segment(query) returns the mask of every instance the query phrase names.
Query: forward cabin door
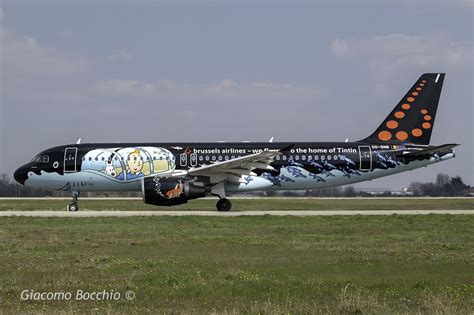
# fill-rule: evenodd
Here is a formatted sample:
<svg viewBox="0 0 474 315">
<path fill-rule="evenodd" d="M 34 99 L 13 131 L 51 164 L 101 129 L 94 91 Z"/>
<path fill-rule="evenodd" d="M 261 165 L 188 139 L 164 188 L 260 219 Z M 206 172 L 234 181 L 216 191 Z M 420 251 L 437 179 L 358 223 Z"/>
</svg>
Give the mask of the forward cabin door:
<svg viewBox="0 0 474 315">
<path fill-rule="evenodd" d="M 77 148 L 76 148 L 69 147 L 65 149 L 64 160 L 64 173 L 71 172 L 76 172 Z"/>
<path fill-rule="evenodd" d="M 360 165 L 359 169 L 362 171 L 368 171 L 372 169 L 372 154 L 370 146 L 359 146 L 358 149 L 359 149 Z"/>
</svg>

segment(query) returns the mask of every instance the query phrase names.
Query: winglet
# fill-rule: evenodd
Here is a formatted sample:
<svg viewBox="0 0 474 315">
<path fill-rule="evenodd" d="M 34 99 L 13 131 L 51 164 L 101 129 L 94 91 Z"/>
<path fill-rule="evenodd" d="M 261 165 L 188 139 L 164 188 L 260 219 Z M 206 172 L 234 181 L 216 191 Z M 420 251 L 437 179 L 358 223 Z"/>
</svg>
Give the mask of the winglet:
<svg viewBox="0 0 474 315">
<path fill-rule="evenodd" d="M 294 146 L 294 144 L 290 144 L 292 145 L 289 145 L 279 150 L 279 152 L 282 152 L 283 153 L 291 150 Z"/>
</svg>

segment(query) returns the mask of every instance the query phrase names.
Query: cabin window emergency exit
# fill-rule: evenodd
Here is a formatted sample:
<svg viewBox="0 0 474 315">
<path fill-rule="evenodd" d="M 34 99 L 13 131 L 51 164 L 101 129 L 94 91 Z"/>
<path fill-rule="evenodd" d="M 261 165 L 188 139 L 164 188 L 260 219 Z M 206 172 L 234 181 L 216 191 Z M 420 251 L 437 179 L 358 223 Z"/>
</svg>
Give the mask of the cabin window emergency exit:
<svg viewBox="0 0 474 315">
<path fill-rule="evenodd" d="M 198 166 L 197 165 L 197 154 L 193 153 L 190 156 L 190 163 L 192 167 Z"/>
<path fill-rule="evenodd" d="M 187 165 L 187 155 L 185 153 L 181 153 L 183 154 L 180 154 L 180 166 L 184 166 L 183 167 Z"/>
<path fill-rule="evenodd" d="M 362 171 L 372 170 L 372 157 L 371 150 L 370 146 L 360 146 L 358 147 L 359 151 L 360 161 L 360 165 L 359 169 Z"/>
<path fill-rule="evenodd" d="M 65 149 L 64 160 L 64 172 L 76 172 L 77 149 L 78 148 L 67 148 Z"/>
</svg>

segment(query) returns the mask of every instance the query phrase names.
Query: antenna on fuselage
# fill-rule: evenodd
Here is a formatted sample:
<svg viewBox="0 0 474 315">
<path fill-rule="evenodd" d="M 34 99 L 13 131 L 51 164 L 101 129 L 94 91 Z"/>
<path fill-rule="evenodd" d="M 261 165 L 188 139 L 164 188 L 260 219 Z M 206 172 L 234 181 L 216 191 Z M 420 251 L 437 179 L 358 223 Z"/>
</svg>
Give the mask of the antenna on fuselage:
<svg viewBox="0 0 474 315">
<path fill-rule="evenodd" d="M 274 137 L 271 137 L 268 142 L 270 143 L 274 143 L 273 142 Z"/>
<path fill-rule="evenodd" d="M 76 144 L 80 144 L 82 139 L 83 138 L 79 138 L 76 143 Z"/>
</svg>

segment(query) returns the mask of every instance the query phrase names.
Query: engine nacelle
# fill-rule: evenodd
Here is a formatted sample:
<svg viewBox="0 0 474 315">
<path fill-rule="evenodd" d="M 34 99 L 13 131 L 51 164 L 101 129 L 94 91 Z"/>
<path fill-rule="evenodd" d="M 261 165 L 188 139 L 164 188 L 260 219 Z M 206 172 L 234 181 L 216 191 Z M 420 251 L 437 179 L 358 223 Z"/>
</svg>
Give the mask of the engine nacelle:
<svg viewBox="0 0 474 315">
<path fill-rule="evenodd" d="M 169 206 L 187 203 L 187 200 L 205 197 L 205 188 L 195 185 L 188 180 L 155 176 L 156 177 L 147 177 L 143 179 L 142 186 L 143 199 L 145 203 L 149 204 L 165 206 Z"/>
</svg>

